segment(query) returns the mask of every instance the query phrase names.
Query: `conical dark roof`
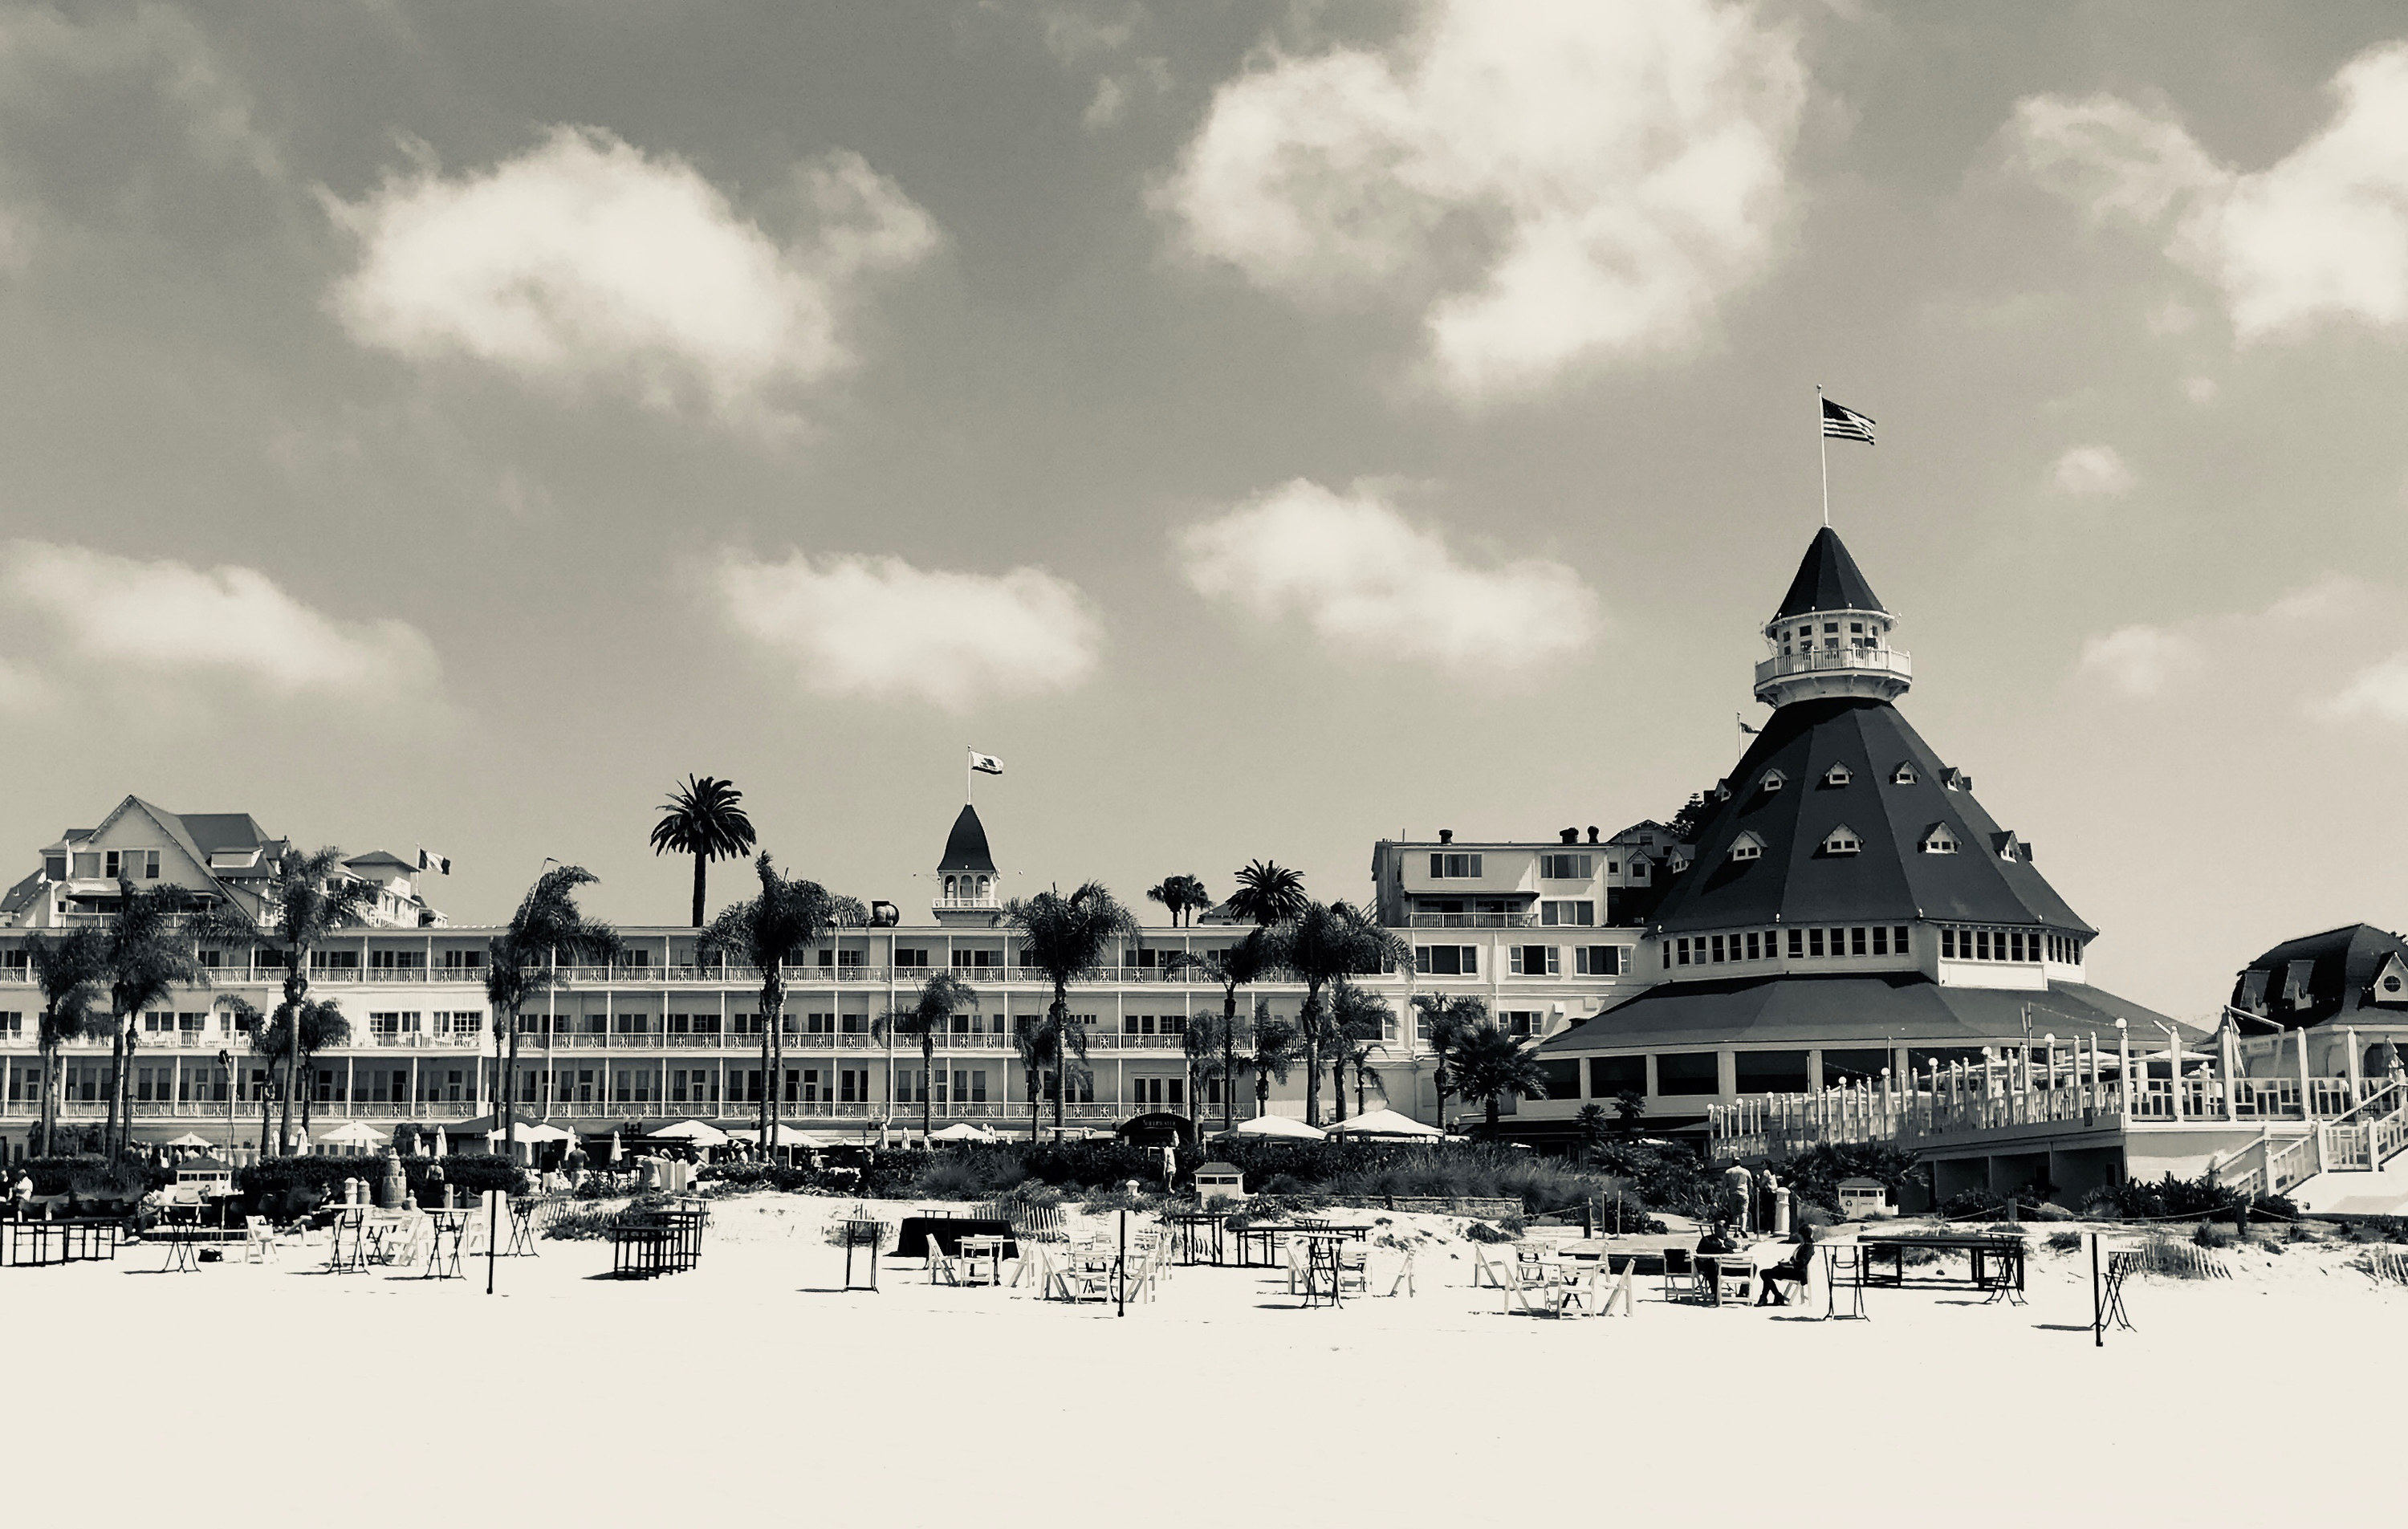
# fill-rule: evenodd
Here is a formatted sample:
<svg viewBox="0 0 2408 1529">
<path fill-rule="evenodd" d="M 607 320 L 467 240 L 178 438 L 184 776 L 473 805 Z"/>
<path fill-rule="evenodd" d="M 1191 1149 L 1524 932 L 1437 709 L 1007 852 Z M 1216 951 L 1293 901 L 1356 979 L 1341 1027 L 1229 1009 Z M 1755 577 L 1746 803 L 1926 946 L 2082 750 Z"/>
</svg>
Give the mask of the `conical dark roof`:
<svg viewBox="0 0 2408 1529">
<path fill-rule="evenodd" d="M 1776 620 L 1813 611 L 1838 610 L 1877 610 L 1886 612 L 1836 533 L 1827 525 L 1815 535 L 1778 610 Z"/>
<path fill-rule="evenodd" d="M 983 827 L 973 807 L 966 805 L 952 827 L 939 869 L 939 873 L 968 872 L 994 874 L 996 869 Z"/>
<path fill-rule="evenodd" d="M 1968 791 L 1946 786 L 1947 769 L 1895 707 L 1884 700 L 1848 697 L 1796 702 L 1773 713 L 1728 779 L 1729 799 L 1711 804 L 1694 839 L 1694 865 L 1672 880 L 1648 921 L 1670 934 L 1759 925 L 1905 922 L 1914 919 L 2032 925 L 2084 936 L 2092 932 L 2033 866 L 2024 847 L 2009 861 L 1999 852 L 2008 836 Z M 1958 845 L 1954 853 L 1928 853 L 1918 849 L 1939 824 Z M 1861 847 L 1853 854 L 1826 853 L 1825 843 L 1844 825 Z M 1756 858 L 1734 861 L 1730 850 L 1744 832 L 1763 846 Z M 1785 779 L 1777 791 L 1763 790 L 1765 774 L 1775 769 Z M 1835 764 L 1848 772 L 1844 785 L 1828 782 Z M 1903 764 L 1913 779 L 1897 779 Z"/>
</svg>

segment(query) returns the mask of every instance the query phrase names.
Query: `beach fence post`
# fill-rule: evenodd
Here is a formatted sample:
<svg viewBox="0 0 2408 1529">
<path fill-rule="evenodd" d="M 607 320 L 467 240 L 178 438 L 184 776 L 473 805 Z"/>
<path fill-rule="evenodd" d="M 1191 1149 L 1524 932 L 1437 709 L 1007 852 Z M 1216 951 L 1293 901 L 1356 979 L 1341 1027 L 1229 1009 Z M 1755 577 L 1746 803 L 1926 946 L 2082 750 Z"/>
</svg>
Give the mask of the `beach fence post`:
<svg viewBox="0 0 2408 1529">
<path fill-rule="evenodd" d="M 2090 1244 L 2091 1280 L 2094 1307 L 2094 1348 L 2103 1347 L 2103 1315 L 2100 1266 L 2100 1246 L 2102 1235 L 2093 1230 L 2088 1236 Z"/>
</svg>

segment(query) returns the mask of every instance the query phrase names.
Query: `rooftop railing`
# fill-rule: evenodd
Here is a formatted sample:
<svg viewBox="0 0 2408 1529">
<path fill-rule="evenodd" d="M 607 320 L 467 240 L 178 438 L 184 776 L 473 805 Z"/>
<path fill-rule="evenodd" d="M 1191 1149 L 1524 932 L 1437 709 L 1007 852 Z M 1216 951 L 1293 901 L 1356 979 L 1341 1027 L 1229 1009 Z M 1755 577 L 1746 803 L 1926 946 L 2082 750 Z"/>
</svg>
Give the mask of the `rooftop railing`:
<svg viewBox="0 0 2408 1529">
<path fill-rule="evenodd" d="M 1906 651 L 1891 648 L 1853 647 L 1779 655 L 1759 662 L 1755 668 L 1755 683 L 1761 685 L 1772 679 L 1799 674 L 1850 671 L 1885 673 L 1912 679 L 1912 660 Z"/>
</svg>

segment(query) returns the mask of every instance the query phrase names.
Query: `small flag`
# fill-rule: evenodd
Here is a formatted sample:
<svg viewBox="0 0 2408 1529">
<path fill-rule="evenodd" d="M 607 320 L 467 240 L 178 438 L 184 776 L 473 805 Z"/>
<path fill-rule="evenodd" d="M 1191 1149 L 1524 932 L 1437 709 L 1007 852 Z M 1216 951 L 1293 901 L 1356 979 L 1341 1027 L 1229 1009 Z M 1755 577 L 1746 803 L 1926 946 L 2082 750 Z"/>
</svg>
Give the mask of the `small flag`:
<svg viewBox="0 0 2408 1529">
<path fill-rule="evenodd" d="M 1760 736 L 1760 730 L 1751 726 L 1744 722 L 1743 714 L 1734 713 L 1741 734 L 1748 736 Z"/>
<path fill-rule="evenodd" d="M 1857 440 L 1869 445 L 1875 443 L 1872 428 L 1875 421 L 1825 397 L 1821 399 L 1822 422 L 1821 433 L 1824 437 Z"/>
<path fill-rule="evenodd" d="M 451 861 L 449 857 L 434 853 L 422 847 L 418 850 L 417 869 L 422 872 L 431 869 L 437 870 L 441 875 L 448 876 L 451 870 Z"/>
<path fill-rule="evenodd" d="M 1003 767 L 999 759 L 972 750 L 969 757 L 971 769 L 978 772 L 1000 776 L 1003 772 Z"/>
</svg>

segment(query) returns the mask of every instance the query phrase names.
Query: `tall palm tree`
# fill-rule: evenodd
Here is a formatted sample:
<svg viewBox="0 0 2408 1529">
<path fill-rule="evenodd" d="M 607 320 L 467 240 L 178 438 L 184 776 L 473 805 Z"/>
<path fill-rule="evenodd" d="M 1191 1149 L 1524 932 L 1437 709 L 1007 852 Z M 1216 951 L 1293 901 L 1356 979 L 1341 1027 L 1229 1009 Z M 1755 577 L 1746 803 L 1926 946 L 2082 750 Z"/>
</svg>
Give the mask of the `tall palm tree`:
<svg viewBox="0 0 2408 1529">
<path fill-rule="evenodd" d="M 42 1091 L 38 1110 L 40 1144 L 36 1155 L 50 1155 L 58 1113 L 60 1052 L 64 1043 L 80 1037 L 92 1028 L 104 968 L 98 931 L 80 927 L 56 938 L 36 932 L 25 938 L 30 969 L 42 995 L 43 1008 L 37 1022 L 37 1050 L 41 1060 Z"/>
<path fill-rule="evenodd" d="M 301 1080 L 302 1135 L 308 1136 L 314 1092 L 308 1085 L 309 1065 L 317 1053 L 348 1044 L 351 1027 L 336 1002 L 313 998 L 272 1020 L 266 1027 L 270 1038 L 263 1049 L 279 1060 L 296 1059 L 290 1071 Z"/>
<path fill-rule="evenodd" d="M 539 874 L 501 934 L 488 940 L 485 990 L 497 1026 L 507 1026 L 508 1059 L 498 1087 L 506 1161 L 516 1162 L 516 1098 L 519 1076 L 520 1037 L 524 1011 L 534 999 L 562 983 L 561 967 L 610 963 L 622 950 L 622 941 L 610 925 L 587 917 L 575 901 L 578 890 L 599 879 L 580 866 L 556 865 Z"/>
<path fill-rule="evenodd" d="M 1325 1045 L 1335 1037 L 1325 1001 L 1325 989 L 1341 978 L 1375 973 L 1412 956 L 1405 941 L 1352 905 L 1342 901 L 1329 904 L 1310 902 L 1299 915 L 1280 929 L 1285 965 L 1308 988 L 1297 1027 L 1307 1053 L 1307 1123 L 1319 1125 L 1320 1060 Z M 1343 1115 L 1342 1093 L 1338 1110 Z"/>
<path fill-rule="evenodd" d="M 277 951 L 283 965 L 282 999 L 271 1019 L 281 1020 L 297 1013 L 308 998 L 310 964 L 317 948 L 339 931 L 365 925 L 377 904 L 378 889 L 345 871 L 343 851 L 325 846 L 311 853 L 285 852 L 262 893 L 263 917 L 254 921 L 235 910 L 215 909 L 196 922 L 196 933 L 206 943 L 236 944 L 257 940 Z M 288 1049 L 283 1058 L 282 1109 L 279 1154 L 291 1153 L 292 1106 L 298 1090 L 299 1051 Z"/>
<path fill-rule="evenodd" d="M 1273 1080 L 1284 1084 L 1300 1054 L 1297 1029 L 1293 1022 L 1274 1016 L 1268 1002 L 1258 1002 L 1252 1021 L 1247 1049 L 1240 1056 L 1239 1066 L 1254 1076 L 1258 1118 L 1267 1112 L 1268 1097 Z"/>
<path fill-rule="evenodd" d="M 141 1013 L 166 1000 L 176 987 L 208 987 L 210 979 L 197 953 L 194 931 L 183 924 L 194 907 L 192 894 L 181 886 L 165 885 L 138 890 L 132 880 L 121 878 L 119 908 L 100 933 L 97 949 L 114 1030 L 113 1068 L 108 1122 L 108 1153 L 114 1164 L 130 1143 L 132 1117 L 131 1061 L 140 1043 L 136 1027 Z"/>
<path fill-rule="evenodd" d="M 1029 1107 L 1029 1140 L 1037 1140 L 1043 1078 L 1048 1070 L 1058 1065 L 1060 1060 L 1052 1048 L 1057 1035 L 1044 1023 L 1029 1023 L 1027 1016 L 1015 1016 L 1010 1036 L 1016 1055 L 1023 1071 Z"/>
<path fill-rule="evenodd" d="M 1300 916 L 1308 904 L 1301 873 L 1257 859 L 1235 874 L 1237 888 L 1226 904 L 1231 914 L 1264 927 L 1286 923 Z"/>
<path fill-rule="evenodd" d="M 1088 1053 L 1084 1027 L 1070 1024 L 1066 993 L 1069 982 L 1089 978 L 1111 964 L 1119 942 L 1140 938 L 1139 923 L 1100 882 L 1087 882 L 1066 896 L 1054 888 L 1027 899 L 1014 899 L 1002 910 L 1005 922 L 1015 931 L 1021 944 L 1020 964 L 1042 971 L 1053 986 L 1053 999 L 1044 1021 L 1043 1049 L 1055 1061 L 1054 1127 L 1057 1140 L 1063 1132 L 1065 1100 L 1069 1089 L 1069 1059 L 1074 1055 L 1082 1064 Z"/>
<path fill-rule="evenodd" d="M 1226 1022 L 1223 1016 L 1206 1009 L 1187 1018 L 1181 1037 L 1185 1074 L 1185 1095 L 1190 1119 L 1201 1123 L 1206 1089 L 1202 1086 L 1216 1079 L 1222 1080 L 1226 1110 L 1230 1080 L 1224 1067 L 1224 1055 L 1235 1048 L 1226 1036 Z"/>
<path fill-rule="evenodd" d="M 1548 1097 L 1543 1069 L 1532 1051 L 1493 1022 L 1469 1025 L 1455 1033 L 1446 1056 L 1460 1093 L 1467 1099 L 1484 1103 L 1487 1129 L 1493 1136 L 1498 1121 L 1500 1097 L 1509 1093 L 1534 1100 Z"/>
<path fill-rule="evenodd" d="M 1233 1128 L 1235 1056 L 1242 1038 L 1238 1014 L 1238 990 L 1276 973 L 1281 967 L 1281 945 L 1272 931 L 1259 926 L 1233 944 L 1201 953 L 1182 950 L 1169 953 L 1165 965 L 1170 972 L 1194 972 L 1224 987 L 1224 1010 L 1216 1032 L 1222 1043 L 1221 1075 L 1225 1080 L 1224 1130 Z"/>
<path fill-rule="evenodd" d="M 1168 876 L 1160 883 L 1147 890 L 1148 899 L 1164 905 L 1171 914 L 1174 927 L 1192 923 L 1194 912 L 1211 907 L 1211 900 L 1201 879 L 1192 875 Z"/>
<path fill-rule="evenodd" d="M 950 1032 L 952 1017 L 959 1009 L 977 1007 L 977 995 L 968 984 L 948 971 L 936 974 L 922 982 L 908 1004 L 889 1007 L 873 1022 L 873 1032 L 882 1039 L 896 1034 L 917 1041 L 923 1060 L 921 1096 L 924 1144 L 931 1135 L 933 1117 L 933 1055 L 938 1036 Z"/>
<path fill-rule="evenodd" d="M 1441 1127 L 1444 1123 L 1444 1103 L 1454 1091 L 1455 1082 L 1448 1068 L 1448 1058 L 1456 1036 L 1466 1027 L 1491 1022 L 1487 1000 L 1473 994 L 1417 994 L 1412 1001 L 1419 1020 L 1429 1027 L 1428 1044 L 1437 1060 L 1432 1079 Z"/>
<path fill-rule="evenodd" d="M 744 793 L 725 779 L 690 776 L 685 783 L 674 787 L 667 801 L 658 808 L 662 816 L 650 832 L 650 843 L 657 855 L 671 852 L 690 854 L 695 859 L 691 922 L 697 930 L 705 925 L 706 868 L 710 860 L 734 858 L 752 852 L 756 843 L 755 832 L 741 804 Z"/>
<path fill-rule="evenodd" d="M 787 989 L 786 968 L 839 929 L 867 923 L 867 908 L 857 899 L 832 893 L 815 881 L 781 877 L 766 850 L 755 861 L 761 889 L 758 896 L 724 908 L 704 930 L 696 950 L 704 960 L 737 961 L 748 965 L 758 978 L 764 1087 L 758 1113 L 762 1142 L 776 1142 L 773 1126 L 781 1103 L 783 1004 Z"/>
<path fill-rule="evenodd" d="M 1330 1006 L 1330 1048 L 1333 1060 L 1333 1084 L 1338 1105 L 1338 1120 L 1344 1121 L 1344 1074 L 1351 1068 L 1354 1076 L 1357 1114 L 1365 1113 L 1370 1058 L 1396 1017 L 1390 1004 L 1345 977 L 1333 985 Z"/>
</svg>

